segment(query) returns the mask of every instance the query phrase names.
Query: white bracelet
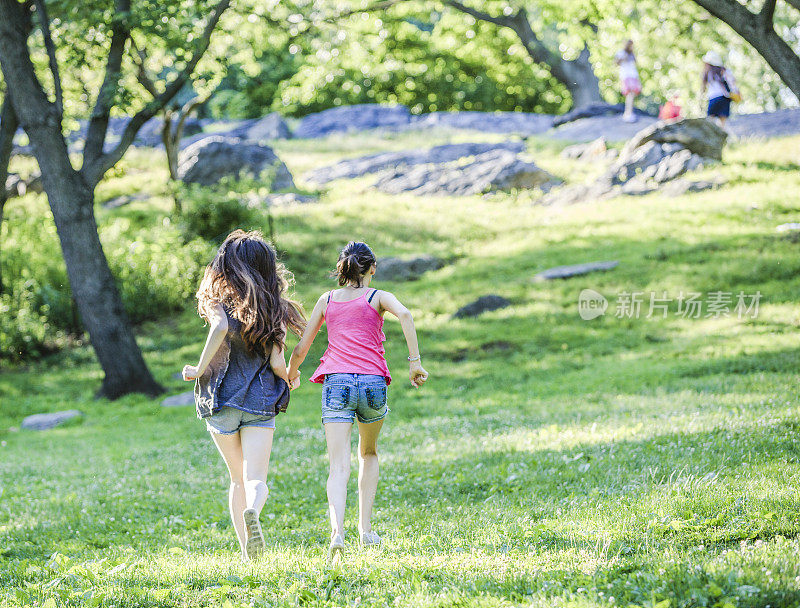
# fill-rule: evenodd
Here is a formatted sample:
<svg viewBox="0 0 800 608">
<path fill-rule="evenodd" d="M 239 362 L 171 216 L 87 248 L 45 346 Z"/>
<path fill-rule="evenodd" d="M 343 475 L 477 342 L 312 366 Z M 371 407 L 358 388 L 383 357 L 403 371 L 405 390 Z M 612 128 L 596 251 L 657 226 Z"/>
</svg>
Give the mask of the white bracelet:
<svg viewBox="0 0 800 608">
<path fill-rule="evenodd" d="M 421 355 L 417 355 L 417 356 L 412 358 L 411 356 L 408 357 L 408 361 L 410 362 L 419 361 L 421 360 Z"/>
</svg>

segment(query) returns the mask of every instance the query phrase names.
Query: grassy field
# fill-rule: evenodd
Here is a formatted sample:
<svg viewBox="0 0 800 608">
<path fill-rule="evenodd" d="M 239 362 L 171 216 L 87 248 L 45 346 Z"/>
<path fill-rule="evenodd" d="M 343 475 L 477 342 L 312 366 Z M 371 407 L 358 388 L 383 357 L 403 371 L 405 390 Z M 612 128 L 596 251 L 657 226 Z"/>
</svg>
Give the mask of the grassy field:
<svg viewBox="0 0 800 608">
<path fill-rule="evenodd" d="M 92 399 L 102 375 L 89 347 L 79 346 L 25 366 L 5 366 L 0 382 L 0 606 L 68 606 L 397 606 L 401 607 L 500 606 L 782 607 L 800 605 L 800 409 L 797 396 L 800 242 L 774 228 L 800 217 L 800 137 L 732 145 L 717 172 L 729 180 L 720 190 L 671 198 L 649 195 L 560 208 L 537 207 L 526 193 L 467 198 L 385 196 L 368 189 L 369 179 L 334 183 L 318 204 L 274 209 L 277 247 L 297 279 L 297 296 L 309 306 L 331 284 L 327 275 L 343 242 L 366 239 L 379 255 L 431 253 L 450 263 L 416 282 L 376 285 L 394 292 L 414 313 L 429 381 L 420 391 L 407 385 L 404 346 L 398 323 L 387 323 L 391 413 L 384 429 L 375 528 L 387 541 L 380 550 L 359 550 L 355 543 L 355 479 L 351 491 L 346 560 L 334 569 L 325 560 L 328 535 L 324 484 L 327 466 L 319 417 L 320 388 L 306 382 L 293 394 L 289 412 L 279 417 L 270 475 L 271 496 L 262 515 L 268 551 L 257 563 L 241 564 L 226 509 L 227 477 L 222 463 L 191 408 L 166 409 L 141 395 L 110 402 Z M 140 327 L 140 342 L 151 369 L 172 394 L 189 388 L 172 375 L 198 357 L 205 331 L 187 301 L 186 311 Z M 440 143 L 446 134 L 402 134 L 387 140 L 365 135 L 318 141 L 281 142 L 277 150 L 295 173 L 348 155 Z M 650 294 L 718 293 L 762 294 L 757 315 L 683 318 L 672 301 L 667 316 L 646 317 Z M 133 151 L 118 174 L 102 186 L 100 198 L 148 186 L 162 195 L 163 159 L 153 152 Z M 166 196 L 110 211 L 97 208 L 101 225 L 123 219 L 156 225 L 170 212 Z M 557 282 L 536 282 L 533 275 L 548 267 L 597 260 L 620 260 L 611 271 Z M 19 422 L 27 414 L 72 408 L 85 412 L 82 422 L 46 432 L 19 431 Z M 562 160 L 551 142 L 530 141 L 531 152 L 542 166 L 575 182 L 594 169 Z M 489 292 L 507 297 L 514 305 L 473 319 L 451 320 L 455 309 Z M 588 322 L 578 317 L 578 293 L 588 287 L 605 295 L 610 303 L 605 315 Z M 645 293 L 640 318 L 614 315 L 623 292 Z M 325 344 L 322 335 L 302 370 L 307 379 Z M 45 214 L 41 198 L 10 202 Z"/>
</svg>

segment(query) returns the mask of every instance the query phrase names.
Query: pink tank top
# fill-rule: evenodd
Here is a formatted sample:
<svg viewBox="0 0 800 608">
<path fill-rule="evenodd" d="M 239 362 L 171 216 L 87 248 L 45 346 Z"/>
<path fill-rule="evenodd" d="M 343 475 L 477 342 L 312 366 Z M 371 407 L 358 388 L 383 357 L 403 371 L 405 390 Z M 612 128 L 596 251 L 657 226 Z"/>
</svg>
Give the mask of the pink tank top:
<svg viewBox="0 0 800 608">
<path fill-rule="evenodd" d="M 328 337 L 328 347 L 322 357 L 321 362 L 311 378 L 311 382 L 322 383 L 326 374 L 343 373 L 380 375 L 385 377 L 387 385 L 392 381 L 384 356 L 385 350 L 383 344 L 386 338 L 382 330 L 383 318 L 371 305 L 367 299 L 367 293 L 353 300 L 340 302 L 329 299 L 325 315 Z"/>
</svg>

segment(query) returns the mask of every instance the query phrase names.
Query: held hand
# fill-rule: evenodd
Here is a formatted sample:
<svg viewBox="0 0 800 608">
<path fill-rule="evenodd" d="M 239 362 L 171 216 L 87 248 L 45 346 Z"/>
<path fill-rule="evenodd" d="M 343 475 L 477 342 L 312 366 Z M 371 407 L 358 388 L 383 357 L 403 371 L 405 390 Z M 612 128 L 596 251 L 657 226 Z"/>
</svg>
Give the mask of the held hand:
<svg viewBox="0 0 800 608">
<path fill-rule="evenodd" d="M 194 381 L 199 375 L 197 366 L 185 365 L 182 371 L 183 381 Z"/>
<path fill-rule="evenodd" d="M 410 363 L 409 375 L 412 385 L 417 388 L 423 384 L 428 378 L 428 372 L 424 369 L 419 361 L 414 362 Z"/>
<path fill-rule="evenodd" d="M 294 376 L 289 375 L 289 386 L 290 390 L 294 390 L 299 386 L 300 382 L 300 372 L 299 370 L 294 373 Z"/>
</svg>

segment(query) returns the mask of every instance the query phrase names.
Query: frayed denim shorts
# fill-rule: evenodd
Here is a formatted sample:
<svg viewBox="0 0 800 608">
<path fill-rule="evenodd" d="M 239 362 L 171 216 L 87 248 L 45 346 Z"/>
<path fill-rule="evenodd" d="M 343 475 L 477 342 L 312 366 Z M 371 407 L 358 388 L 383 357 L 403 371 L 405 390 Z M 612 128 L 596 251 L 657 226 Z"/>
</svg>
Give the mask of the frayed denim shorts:
<svg viewBox="0 0 800 608">
<path fill-rule="evenodd" d="M 353 423 L 355 419 L 362 423 L 370 423 L 378 421 L 384 418 L 388 412 L 386 377 L 379 375 L 337 373 L 326 375 L 323 385 L 322 400 L 322 423 L 339 422 L 346 422 Z"/>
<path fill-rule="evenodd" d="M 241 428 L 248 427 L 275 428 L 275 416 L 271 415 L 252 414 L 232 407 L 224 406 L 220 410 L 209 417 L 205 418 L 208 432 L 224 435 L 231 435 L 237 433 Z"/>
</svg>

